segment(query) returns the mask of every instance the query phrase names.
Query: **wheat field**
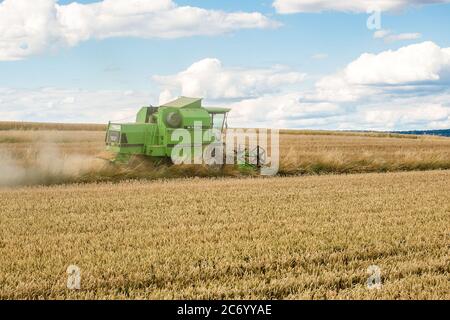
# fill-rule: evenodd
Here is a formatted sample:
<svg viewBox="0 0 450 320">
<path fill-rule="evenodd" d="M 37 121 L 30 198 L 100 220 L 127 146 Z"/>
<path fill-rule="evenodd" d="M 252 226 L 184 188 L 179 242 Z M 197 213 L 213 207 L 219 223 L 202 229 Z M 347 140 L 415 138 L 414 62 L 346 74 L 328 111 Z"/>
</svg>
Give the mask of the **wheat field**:
<svg viewBox="0 0 450 320">
<path fill-rule="evenodd" d="M 201 167 L 158 166 L 140 166 L 121 170 L 104 166 L 104 162 L 95 157 L 104 150 L 104 132 L 79 127 L 63 129 L 30 125 L 34 128 L 0 130 L 0 294 L 0 299 L 318 299 L 450 299 L 450 293 L 450 169 L 450 138 L 366 133 L 283 131 L 280 137 L 280 176 L 269 178 L 246 175 L 233 169 L 212 173 Z M 67 289 L 68 267 L 73 265 L 80 269 L 80 290 Z M 368 289 L 367 282 L 374 265 L 380 271 L 381 289 Z"/>
<path fill-rule="evenodd" d="M 5 299 L 87 299 L 231 299 L 450 299 L 449 265 L 450 199 L 450 171 L 421 172 L 297 177 L 254 178 L 190 179 L 148 182 L 144 181 L 6 189 L 0 190 L 0 298 Z M 66 289 L 67 276 L 66 270 L 69 265 L 77 265 L 81 273 L 80 291 Z M 373 265 L 380 268 L 382 289 L 367 289 L 368 267 Z"/>
</svg>

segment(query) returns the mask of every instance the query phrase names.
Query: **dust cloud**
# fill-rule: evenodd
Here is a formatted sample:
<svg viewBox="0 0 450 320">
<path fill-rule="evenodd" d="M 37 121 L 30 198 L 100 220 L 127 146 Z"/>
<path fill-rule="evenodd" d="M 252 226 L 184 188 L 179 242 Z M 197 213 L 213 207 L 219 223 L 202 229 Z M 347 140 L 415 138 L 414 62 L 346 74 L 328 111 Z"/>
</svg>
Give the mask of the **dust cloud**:
<svg viewBox="0 0 450 320">
<path fill-rule="evenodd" d="M 14 157 L 12 151 L 0 150 L 0 187 L 5 187 L 28 185 L 42 185 L 66 182 L 75 180 L 85 175 L 91 174 L 100 170 L 104 164 L 103 161 L 91 156 L 79 154 L 63 154 L 58 148 L 57 144 L 47 144 L 43 146 L 33 146 L 33 149 L 28 150 L 27 154 L 20 157 Z"/>
</svg>

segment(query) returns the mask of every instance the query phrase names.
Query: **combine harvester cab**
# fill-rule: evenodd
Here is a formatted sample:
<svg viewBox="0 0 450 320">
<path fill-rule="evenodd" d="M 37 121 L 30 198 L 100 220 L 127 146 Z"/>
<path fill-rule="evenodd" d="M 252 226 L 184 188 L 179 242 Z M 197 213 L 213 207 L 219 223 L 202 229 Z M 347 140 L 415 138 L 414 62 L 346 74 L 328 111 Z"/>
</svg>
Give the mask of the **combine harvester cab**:
<svg viewBox="0 0 450 320">
<path fill-rule="evenodd" d="M 194 140 L 194 125 L 201 127 L 201 140 L 202 150 L 207 146 L 214 142 L 214 137 L 207 139 L 205 132 L 214 128 L 222 132 L 226 124 L 227 115 L 230 109 L 224 108 L 207 108 L 202 106 L 202 99 L 196 98 L 181 97 L 173 101 L 157 107 L 142 107 L 137 114 L 135 123 L 109 123 L 106 135 L 106 142 L 107 150 L 115 154 L 114 162 L 127 163 L 132 155 L 142 155 L 161 160 L 171 158 L 173 148 L 181 142 L 172 140 L 172 133 L 178 129 L 185 129 L 190 133 L 191 139 L 189 144 L 192 149 L 197 146 Z M 191 154 L 195 154 L 192 150 Z"/>
</svg>

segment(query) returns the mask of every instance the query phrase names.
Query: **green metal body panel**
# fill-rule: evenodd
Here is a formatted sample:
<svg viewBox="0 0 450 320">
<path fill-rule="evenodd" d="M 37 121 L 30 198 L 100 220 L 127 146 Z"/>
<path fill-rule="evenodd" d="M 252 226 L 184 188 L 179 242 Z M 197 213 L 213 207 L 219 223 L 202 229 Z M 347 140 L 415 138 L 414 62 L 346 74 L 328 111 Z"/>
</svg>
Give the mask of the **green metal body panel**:
<svg viewBox="0 0 450 320">
<path fill-rule="evenodd" d="M 138 112 L 136 116 L 136 123 L 146 123 L 147 121 L 147 114 L 148 112 L 147 107 L 142 107 Z"/>
<path fill-rule="evenodd" d="M 203 147 L 213 142 L 214 138 L 204 136 L 205 132 L 213 127 L 222 129 L 225 122 L 225 116 L 231 110 L 224 108 L 204 108 L 201 104 L 201 99 L 182 97 L 159 107 L 142 107 L 138 112 L 136 116 L 136 123 L 127 123 L 121 124 L 109 123 L 106 138 L 107 150 L 111 151 L 118 154 L 116 159 L 128 159 L 130 155 L 144 155 L 152 157 L 171 157 L 173 147 L 181 142 L 177 140 L 172 140 L 172 133 L 177 129 L 181 128 L 190 132 L 191 141 L 181 141 L 183 145 L 189 144 L 192 148 L 191 155 L 195 149 L 198 151 L 199 143 Z M 214 114 L 224 115 L 220 119 L 223 123 L 213 124 Z M 196 126 L 202 128 L 201 137 L 195 137 L 194 130 Z"/>
</svg>

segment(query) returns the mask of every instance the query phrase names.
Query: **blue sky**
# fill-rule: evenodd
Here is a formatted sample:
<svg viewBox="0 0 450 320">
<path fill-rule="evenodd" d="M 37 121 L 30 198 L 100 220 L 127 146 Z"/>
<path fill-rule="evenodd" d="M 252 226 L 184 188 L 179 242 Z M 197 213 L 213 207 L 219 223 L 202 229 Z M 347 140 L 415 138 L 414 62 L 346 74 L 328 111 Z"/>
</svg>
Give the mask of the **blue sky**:
<svg viewBox="0 0 450 320">
<path fill-rule="evenodd" d="M 369 30 L 365 24 L 370 15 L 364 10 L 346 9 L 343 1 L 344 9 L 326 8 L 320 12 L 304 8 L 301 0 L 293 6 L 295 12 L 286 14 L 275 8 L 272 1 L 198 1 L 178 0 L 171 3 L 176 6 L 200 8 L 208 12 L 219 11 L 226 15 L 243 12 L 260 14 L 255 18 L 239 18 L 232 26 L 224 28 L 221 22 L 209 22 L 191 17 L 192 34 L 173 37 L 160 36 L 151 26 L 136 37 L 133 22 L 123 24 L 131 30 L 123 35 L 109 35 L 118 30 L 93 30 L 85 40 L 77 37 L 85 29 L 73 29 L 76 40 L 67 40 L 67 34 L 54 36 L 55 25 L 44 26 L 40 33 L 50 33 L 49 39 L 37 39 L 35 34 L 27 35 L 19 42 L 7 32 L 14 26 L 29 32 L 14 5 L 5 6 L 6 2 L 19 2 L 24 0 L 4 0 L 0 5 L 0 15 L 18 16 L 6 25 L 0 24 L 0 117 L 7 120 L 66 121 L 102 122 L 108 117 L 131 116 L 140 105 L 157 104 L 162 100 L 185 93 L 202 94 L 207 102 L 233 106 L 237 126 L 267 126 L 336 129 L 396 129 L 450 127 L 447 75 L 450 69 L 450 62 L 435 55 L 440 49 L 445 55 L 450 44 L 448 33 L 450 29 L 450 3 L 413 6 L 406 4 L 400 8 L 388 8 L 381 12 L 381 28 L 387 35 L 375 37 L 375 32 L 381 30 Z M 425 58 L 437 60 L 438 67 L 416 66 L 414 60 L 397 71 L 419 75 L 417 79 L 389 73 L 391 60 L 383 62 L 382 52 L 401 50 L 413 46 L 406 54 L 405 62 L 418 50 L 423 50 Z M 344 79 L 341 72 L 367 52 L 375 57 L 367 63 L 386 64 L 387 71 L 373 80 L 361 79 L 358 68 L 356 79 Z M 330 84 L 329 77 L 346 82 L 345 92 L 364 86 L 364 93 L 343 98 L 325 97 L 319 89 Z M 217 81 L 226 78 L 221 89 L 208 83 L 201 88 L 191 89 L 189 83 L 196 82 L 203 85 L 206 80 Z M 241 84 L 242 90 L 233 88 L 233 79 L 241 79 L 244 74 L 253 79 Z M 53 0 L 38 0 L 45 8 L 41 10 L 43 16 L 54 7 Z M 383 121 L 371 121 L 377 112 L 385 116 Z M 73 1 L 59 0 L 58 5 L 66 8 Z M 154 11 L 148 19 L 158 19 L 159 11 Z M 88 5 L 94 1 L 77 0 L 78 4 Z M 24 46 L 24 53 L 13 48 L 18 45 Z M 30 11 L 38 12 L 31 3 L 27 2 Z M 172 28 L 172 24 L 161 26 L 166 31 Z M 296 0 L 280 0 L 290 5 Z M 67 15 L 73 15 L 75 20 L 74 10 L 67 10 Z M 428 106 L 432 111 L 427 112 L 427 100 L 434 103 Z M 435 112 L 437 117 L 428 117 L 429 112 Z M 188 71 L 197 62 L 197 70 Z M 120 19 L 134 20 L 132 15 Z M 110 92 L 111 102 L 104 95 Z M 208 28 L 216 31 L 206 35 Z M 90 111 L 98 107 L 99 114 Z M 86 25 L 91 27 L 92 21 L 87 20 Z M 75 102 L 62 104 L 62 100 Z M 432 94 L 433 99 L 423 98 Z M 216 72 L 208 74 L 212 67 Z M 392 90 L 392 84 L 400 88 Z"/>
</svg>

